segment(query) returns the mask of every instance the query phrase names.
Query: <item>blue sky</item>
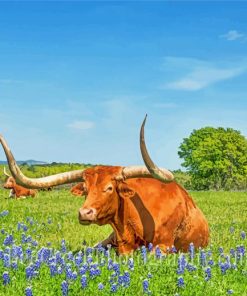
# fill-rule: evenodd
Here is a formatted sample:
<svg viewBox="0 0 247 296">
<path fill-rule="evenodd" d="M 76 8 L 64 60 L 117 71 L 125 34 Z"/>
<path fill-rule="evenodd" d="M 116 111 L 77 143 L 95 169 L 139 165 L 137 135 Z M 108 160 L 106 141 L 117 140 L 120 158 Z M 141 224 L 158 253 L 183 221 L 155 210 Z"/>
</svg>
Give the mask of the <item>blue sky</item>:
<svg viewBox="0 0 247 296">
<path fill-rule="evenodd" d="M 47 2 L 0 2 L 0 132 L 4 135 L 17 159 L 33 159 L 49 161 L 79 162 L 118 165 L 142 164 L 139 148 L 139 131 L 141 123 L 147 112 L 148 116 L 146 127 L 146 142 L 152 158 L 159 166 L 174 169 L 180 168 L 181 161 L 177 154 L 178 148 L 184 137 L 188 137 L 192 130 L 207 126 L 231 127 L 240 131 L 243 135 L 247 136 L 247 2 L 187 2 L 183 1 L 173 2 L 122 2 L 118 1 L 104 2 Z M 0 159 L 5 159 L 4 153 L 0 149 Z"/>
</svg>

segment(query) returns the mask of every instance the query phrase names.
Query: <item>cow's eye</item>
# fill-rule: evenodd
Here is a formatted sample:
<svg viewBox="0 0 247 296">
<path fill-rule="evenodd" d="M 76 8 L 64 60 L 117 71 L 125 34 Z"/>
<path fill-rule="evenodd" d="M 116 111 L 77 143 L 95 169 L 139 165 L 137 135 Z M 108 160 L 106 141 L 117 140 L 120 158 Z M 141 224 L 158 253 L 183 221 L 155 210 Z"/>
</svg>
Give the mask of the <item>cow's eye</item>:
<svg viewBox="0 0 247 296">
<path fill-rule="evenodd" d="M 110 186 L 106 187 L 104 191 L 105 192 L 114 190 L 113 189 L 113 188 L 110 184 Z"/>
</svg>

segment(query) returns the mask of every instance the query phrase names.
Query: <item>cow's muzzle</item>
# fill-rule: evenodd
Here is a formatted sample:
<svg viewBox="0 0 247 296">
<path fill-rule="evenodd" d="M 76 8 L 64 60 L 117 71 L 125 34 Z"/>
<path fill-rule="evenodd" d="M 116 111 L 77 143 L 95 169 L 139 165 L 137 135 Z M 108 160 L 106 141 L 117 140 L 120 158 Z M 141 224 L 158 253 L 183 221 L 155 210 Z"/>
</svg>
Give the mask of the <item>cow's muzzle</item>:
<svg viewBox="0 0 247 296">
<path fill-rule="evenodd" d="M 79 216 L 78 216 L 80 224 L 84 225 L 88 225 L 95 222 L 96 220 L 96 210 L 93 208 L 83 208 L 79 210 Z"/>
</svg>

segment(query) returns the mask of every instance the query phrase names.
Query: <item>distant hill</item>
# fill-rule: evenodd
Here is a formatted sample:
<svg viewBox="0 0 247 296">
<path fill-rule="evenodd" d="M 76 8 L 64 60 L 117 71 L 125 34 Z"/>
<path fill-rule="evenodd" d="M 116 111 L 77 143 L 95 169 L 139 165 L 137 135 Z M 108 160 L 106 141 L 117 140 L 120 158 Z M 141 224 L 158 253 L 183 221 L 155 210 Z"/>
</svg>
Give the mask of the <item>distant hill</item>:
<svg viewBox="0 0 247 296">
<path fill-rule="evenodd" d="M 47 162 L 34 160 L 26 160 L 22 161 L 17 161 L 17 164 L 25 164 L 23 163 L 30 165 L 41 165 L 48 164 Z M 4 161 L 0 160 L 0 164 L 4 164 L 4 165 L 6 164 L 7 166 L 7 161 Z"/>
</svg>

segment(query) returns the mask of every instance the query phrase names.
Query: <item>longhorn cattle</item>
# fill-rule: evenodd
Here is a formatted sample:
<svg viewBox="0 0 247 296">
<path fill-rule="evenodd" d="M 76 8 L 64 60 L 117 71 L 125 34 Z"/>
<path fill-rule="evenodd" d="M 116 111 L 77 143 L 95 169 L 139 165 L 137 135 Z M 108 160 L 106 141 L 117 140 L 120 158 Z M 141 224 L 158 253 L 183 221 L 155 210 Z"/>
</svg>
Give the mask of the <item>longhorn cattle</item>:
<svg viewBox="0 0 247 296">
<path fill-rule="evenodd" d="M 97 166 L 81 170 L 73 171 L 37 179 L 28 178 L 23 175 L 16 163 L 14 158 L 3 137 L 0 137 L 0 141 L 4 149 L 9 165 L 12 174 L 20 184 L 33 188 L 40 188 L 75 182 L 82 182 L 83 186 L 83 193 L 87 196 L 85 202 L 79 210 L 79 222 L 83 225 L 97 224 L 100 225 L 110 224 L 114 232 L 106 240 L 102 242 L 103 246 L 110 244 L 115 247 L 118 253 L 125 254 L 129 253 L 142 245 L 147 246 L 150 242 L 155 246 L 159 245 L 163 252 L 175 245 L 176 250 L 187 251 L 191 242 L 196 247 L 204 247 L 208 244 L 209 236 L 209 231 L 208 224 L 203 214 L 189 195 L 182 187 L 175 182 L 173 174 L 168 170 L 158 168 L 151 159 L 146 148 L 144 137 L 144 132 L 145 118 L 140 130 L 140 145 L 142 156 L 146 166 L 139 167 L 137 166 L 123 167 L 117 166 Z"/>
<path fill-rule="evenodd" d="M 30 189 L 25 188 L 17 184 L 14 178 L 7 173 L 4 166 L 4 173 L 7 177 L 7 179 L 3 186 L 6 189 L 10 189 L 10 192 L 9 197 L 12 197 L 18 199 L 25 198 L 28 196 L 30 196 L 35 197 L 36 193 L 36 190 Z"/>
</svg>

